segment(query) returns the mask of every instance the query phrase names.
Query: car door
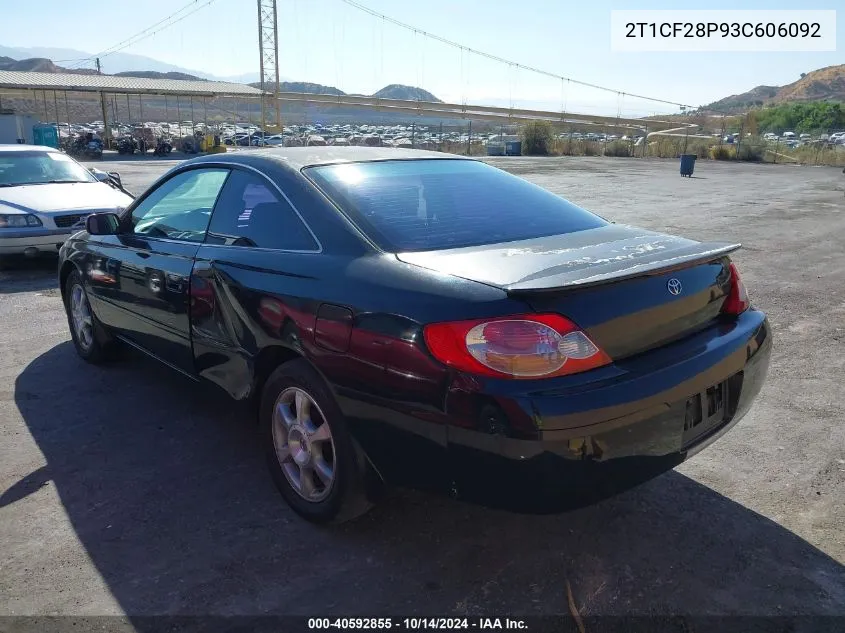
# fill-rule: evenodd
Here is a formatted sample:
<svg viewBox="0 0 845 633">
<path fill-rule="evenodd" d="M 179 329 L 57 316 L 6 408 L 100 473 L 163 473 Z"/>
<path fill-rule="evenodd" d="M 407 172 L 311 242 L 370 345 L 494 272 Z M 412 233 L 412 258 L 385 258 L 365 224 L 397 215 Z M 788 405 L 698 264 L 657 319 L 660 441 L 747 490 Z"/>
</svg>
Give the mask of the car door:
<svg viewBox="0 0 845 633">
<path fill-rule="evenodd" d="M 191 281 L 191 315 L 192 337 L 197 373 L 221 386 L 237 398 L 244 396 L 249 388 L 255 356 L 265 345 L 277 343 L 284 338 L 283 327 L 287 320 L 295 322 L 297 331 L 311 332 L 314 326 L 317 286 L 315 282 L 324 263 L 317 255 L 321 252 L 320 244 L 290 201 L 274 183 L 259 173 L 243 168 L 233 168 L 214 209 L 205 243 L 199 248 Z"/>
<path fill-rule="evenodd" d="M 97 260 L 104 262 L 107 274 L 116 281 L 112 284 L 94 284 L 92 289 L 100 305 L 98 316 L 127 340 L 184 372 L 194 374 L 193 354 L 191 348 L 189 315 L 190 297 L 190 278 L 196 253 L 206 234 L 213 207 L 229 173 L 228 169 L 216 167 L 198 167 L 179 172 L 159 184 L 129 209 L 124 219 L 124 230 L 117 236 L 108 236 L 98 246 Z"/>
</svg>

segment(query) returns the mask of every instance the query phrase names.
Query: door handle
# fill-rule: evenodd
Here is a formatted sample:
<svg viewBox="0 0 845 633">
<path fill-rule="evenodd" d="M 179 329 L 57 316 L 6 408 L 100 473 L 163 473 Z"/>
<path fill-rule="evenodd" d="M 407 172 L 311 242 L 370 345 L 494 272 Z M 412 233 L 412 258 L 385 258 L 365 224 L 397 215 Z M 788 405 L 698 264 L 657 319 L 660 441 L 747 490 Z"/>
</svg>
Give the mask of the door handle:
<svg viewBox="0 0 845 633">
<path fill-rule="evenodd" d="M 136 251 L 136 254 L 140 257 L 144 259 L 146 259 L 150 257 L 150 254 L 146 252 L 140 251 Z"/>
</svg>

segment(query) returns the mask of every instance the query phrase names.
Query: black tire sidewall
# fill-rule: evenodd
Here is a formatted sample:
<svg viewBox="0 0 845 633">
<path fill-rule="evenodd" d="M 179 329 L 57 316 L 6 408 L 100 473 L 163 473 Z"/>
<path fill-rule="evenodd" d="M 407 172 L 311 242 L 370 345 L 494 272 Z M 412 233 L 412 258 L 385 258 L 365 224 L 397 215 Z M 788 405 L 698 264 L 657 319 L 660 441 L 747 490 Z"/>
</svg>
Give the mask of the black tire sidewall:
<svg viewBox="0 0 845 633">
<path fill-rule="evenodd" d="M 280 492 L 292 509 L 305 518 L 316 523 L 339 522 L 357 515 L 363 493 L 363 467 L 360 456 L 348 431 L 344 417 L 323 379 L 307 361 L 301 359 L 284 363 L 269 377 L 263 389 L 259 412 L 262 441 L 268 466 L 274 481 Z M 319 406 L 331 431 L 334 445 L 335 475 L 333 486 L 327 497 L 319 502 L 308 502 L 294 490 L 284 474 L 276 454 L 272 429 L 273 410 L 277 399 L 283 390 L 290 387 L 298 387 L 307 392 Z"/>
</svg>

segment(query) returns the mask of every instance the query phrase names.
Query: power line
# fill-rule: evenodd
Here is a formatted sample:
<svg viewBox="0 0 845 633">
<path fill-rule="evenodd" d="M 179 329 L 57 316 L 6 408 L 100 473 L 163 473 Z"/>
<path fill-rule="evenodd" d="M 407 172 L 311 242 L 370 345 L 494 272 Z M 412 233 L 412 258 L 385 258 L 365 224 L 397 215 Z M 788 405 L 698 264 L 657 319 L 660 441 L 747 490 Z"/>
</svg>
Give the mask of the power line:
<svg viewBox="0 0 845 633">
<path fill-rule="evenodd" d="M 81 64 L 77 64 L 72 68 L 78 68 L 83 64 L 94 60 L 98 58 L 102 58 L 122 50 L 154 35 L 180 22 L 200 10 L 212 4 L 215 0 L 209 0 L 201 5 L 197 6 L 191 11 L 174 20 L 173 19 L 190 7 L 197 4 L 200 0 L 191 0 L 188 4 L 164 18 L 140 31 L 132 36 L 96 54 L 84 59 L 80 60 Z"/>
<path fill-rule="evenodd" d="M 353 0 L 339 0 L 344 3 L 383 20 L 441 42 L 448 45 L 512 67 L 591 88 L 629 97 L 686 108 L 692 107 L 690 105 L 626 92 L 566 77 L 547 71 L 508 60 L 492 54 L 474 49 L 440 36 L 436 35 L 377 12 Z"/>
</svg>

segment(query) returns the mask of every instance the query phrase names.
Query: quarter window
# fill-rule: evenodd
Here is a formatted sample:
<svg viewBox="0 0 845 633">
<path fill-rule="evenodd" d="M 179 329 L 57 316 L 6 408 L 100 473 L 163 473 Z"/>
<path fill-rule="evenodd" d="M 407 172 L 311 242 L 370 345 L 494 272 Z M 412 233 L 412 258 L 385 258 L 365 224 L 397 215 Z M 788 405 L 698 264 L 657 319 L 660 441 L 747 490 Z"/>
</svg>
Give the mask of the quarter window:
<svg viewBox="0 0 845 633">
<path fill-rule="evenodd" d="M 196 242 L 202 242 L 205 236 L 212 210 L 229 172 L 227 169 L 197 169 L 181 173 L 167 180 L 139 203 L 132 212 L 131 219 L 134 233 L 150 237 L 159 237 Z"/>
<path fill-rule="evenodd" d="M 234 170 L 222 191 L 213 214 L 206 239 L 206 243 L 238 246 L 300 251 L 315 251 L 320 247 L 293 208 L 265 178 L 244 171 Z"/>
</svg>

